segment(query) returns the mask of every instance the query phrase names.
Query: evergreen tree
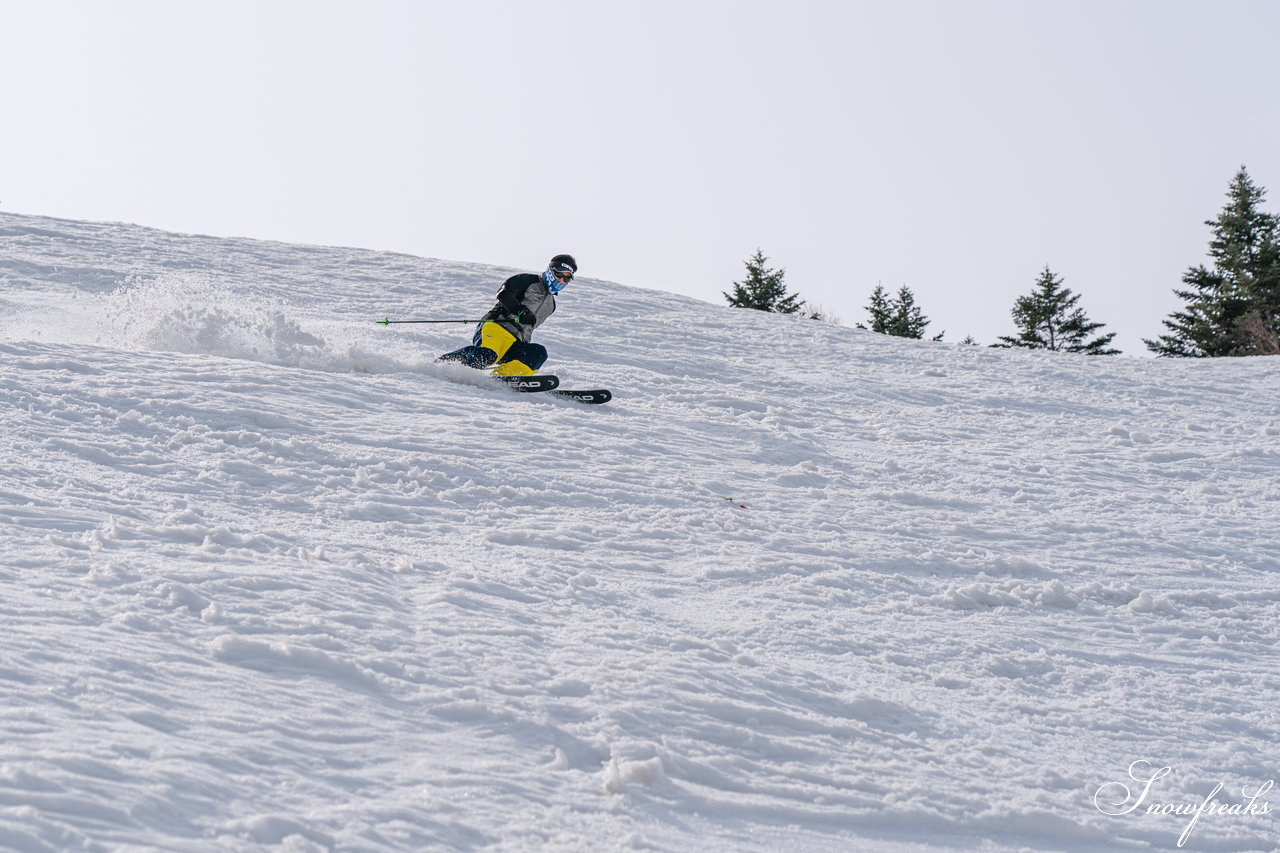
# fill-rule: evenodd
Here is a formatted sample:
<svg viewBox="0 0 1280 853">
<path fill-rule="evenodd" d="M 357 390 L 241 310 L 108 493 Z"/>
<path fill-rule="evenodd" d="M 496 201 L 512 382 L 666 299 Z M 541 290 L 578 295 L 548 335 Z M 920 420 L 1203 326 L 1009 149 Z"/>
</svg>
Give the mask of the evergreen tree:
<svg viewBox="0 0 1280 853">
<path fill-rule="evenodd" d="M 882 284 L 877 285 L 871 296 L 867 309 L 871 319 L 870 330 L 882 334 L 887 334 L 892 323 L 893 313 L 893 308 Z"/>
<path fill-rule="evenodd" d="M 878 285 L 872 294 L 867 309 L 871 319 L 870 330 L 883 334 L 916 339 L 923 339 L 925 328 L 931 323 L 916 304 L 913 292 L 905 285 L 900 288 L 896 297 L 891 300 L 882 285 Z M 941 340 L 941 333 L 932 340 Z"/>
<path fill-rule="evenodd" d="M 1173 292 L 1186 303 L 1184 309 L 1173 313 L 1162 323 L 1170 332 L 1144 344 L 1157 355 L 1179 357 L 1212 357 L 1263 354 L 1280 352 L 1280 217 L 1260 211 L 1266 190 L 1254 185 L 1244 166 L 1232 180 L 1227 195 L 1228 201 L 1216 220 L 1205 221 L 1214 231 L 1209 247 L 1213 269 L 1200 265 L 1189 268 L 1181 280 L 1186 287 Z"/>
<path fill-rule="evenodd" d="M 1108 346 L 1116 333 L 1109 333 L 1090 340 L 1086 339 L 1105 324 L 1089 321 L 1083 310 L 1075 306 L 1081 297 L 1062 285 L 1062 281 L 1046 265 L 1030 295 L 1016 298 L 1011 314 L 1019 330 L 1018 336 L 1001 336 L 995 347 L 1019 347 L 1081 353 L 1093 355 L 1112 355 L 1121 352 Z"/>
<path fill-rule="evenodd" d="M 731 306 L 788 314 L 799 312 L 803 304 L 797 294 L 788 294 L 784 281 L 785 269 L 767 269 L 767 259 L 758 248 L 756 254 L 746 262 L 747 276 L 745 282 L 734 282 L 734 292 L 723 294 Z"/>
<path fill-rule="evenodd" d="M 922 310 L 915 302 L 914 295 L 910 289 L 904 285 L 899 289 L 888 334 L 902 337 L 918 339 L 923 339 L 925 328 L 932 322 L 926 318 Z M 939 340 L 941 335 L 934 339 Z"/>
</svg>

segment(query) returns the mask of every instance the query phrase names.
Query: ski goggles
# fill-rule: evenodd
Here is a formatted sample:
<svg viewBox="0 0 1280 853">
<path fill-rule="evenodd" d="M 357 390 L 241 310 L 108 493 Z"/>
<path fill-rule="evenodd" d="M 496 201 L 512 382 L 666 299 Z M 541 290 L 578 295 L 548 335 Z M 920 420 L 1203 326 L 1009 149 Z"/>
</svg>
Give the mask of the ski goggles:
<svg viewBox="0 0 1280 853">
<path fill-rule="evenodd" d="M 557 279 L 566 284 L 573 280 L 574 276 L 573 272 L 567 268 L 554 268 L 550 271 Z"/>
</svg>

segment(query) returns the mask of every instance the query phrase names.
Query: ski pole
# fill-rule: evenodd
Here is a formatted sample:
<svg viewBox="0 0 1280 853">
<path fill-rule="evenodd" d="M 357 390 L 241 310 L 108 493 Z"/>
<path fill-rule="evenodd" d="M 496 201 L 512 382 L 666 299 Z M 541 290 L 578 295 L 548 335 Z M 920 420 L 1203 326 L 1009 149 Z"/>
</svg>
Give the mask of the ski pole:
<svg viewBox="0 0 1280 853">
<path fill-rule="evenodd" d="M 373 322 L 384 326 L 392 324 L 437 324 L 458 323 L 475 324 L 481 322 L 480 320 L 446 319 L 428 319 L 398 320 L 384 319 Z"/>
</svg>

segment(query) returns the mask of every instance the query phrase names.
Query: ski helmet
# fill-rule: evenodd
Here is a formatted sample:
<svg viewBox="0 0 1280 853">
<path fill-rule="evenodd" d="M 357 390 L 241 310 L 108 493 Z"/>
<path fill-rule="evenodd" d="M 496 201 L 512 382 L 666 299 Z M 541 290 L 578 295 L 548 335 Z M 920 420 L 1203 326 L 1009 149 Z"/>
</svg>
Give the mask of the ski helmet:
<svg viewBox="0 0 1280 853">
<path fill-rule="evenodd" d="M 547 269 L 543 274 L 543 279 L 550 294 L 557 294 L 572 280 L 577 270 L 577 265 L 572 256 L 565 254 L 559 254 L 552 258 Z"/>
<path fill-rule="evenodd" d="M 549 268 L 554 272 L 563 273 L 567 273 L 571 276 L 576 274 L 578 266 L 575 260 L 571 255 L 565 254 L 558 254 L 552 258 L 549 264 Z"/>
</svg>

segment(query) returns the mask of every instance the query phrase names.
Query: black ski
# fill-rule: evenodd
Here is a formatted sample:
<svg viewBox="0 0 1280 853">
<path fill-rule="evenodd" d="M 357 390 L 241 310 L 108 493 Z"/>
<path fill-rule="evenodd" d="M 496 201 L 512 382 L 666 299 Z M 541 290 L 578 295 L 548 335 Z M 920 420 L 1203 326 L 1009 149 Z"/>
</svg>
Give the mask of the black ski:
<svg viewBox="0 0 1280 853">
<path fill-rule="evenodd" d="M 559 390 L 559 377 L 549 374 L 498 376 L 493 377 L 510 389 L 520 392 L 547 392 L 554 396 L 558 396 L 589 404 L 604 404 L 612 399 L 611 391 L 604 389 L 586 390 L 567 389 Z"/>
<path fill-rule="evenodd" d="M 605 389 L 589 390 L 567 390 L 554 390 L 550 392 L 554 396 L 564 397 L 588 404 L 602 404 L 608 402 L 613 398 L 610 391 Z"/>
</svg>

